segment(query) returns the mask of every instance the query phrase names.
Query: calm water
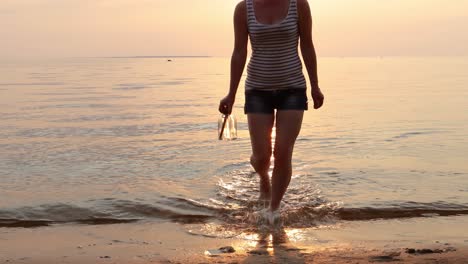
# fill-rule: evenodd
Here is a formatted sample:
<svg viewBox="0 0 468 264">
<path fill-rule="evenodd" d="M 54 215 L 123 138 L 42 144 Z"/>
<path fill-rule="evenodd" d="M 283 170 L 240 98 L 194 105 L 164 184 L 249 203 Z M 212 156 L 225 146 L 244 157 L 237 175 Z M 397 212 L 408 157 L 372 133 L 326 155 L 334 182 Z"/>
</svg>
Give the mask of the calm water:
<svg viewBox="0 0 468 264">
<path fill-rule="evenodd" d="M 243 113 L 243 84 L 239 89 L 234 113 L 238 118 L 239 139 L 229 142 L 217 140 L 218 101 L 227 92 L 229 77 L 229 60 L 225 58 L 175 58 L 169 63 L 166 58 L 89 58 L 40 61 L 1 61 L 0 69 L 0 226 L 30 226 L 72 222 L 95 224 L 141 220 L 189 223 L 217 222 L 227 226 L 249 224 L 249 214 L 256 209 L 257 180 L 248 163 L 250 148 L 246 119 Z M 307 227 L 330 221 L 369 220 L 380 218 L 389 218 L 468 214 L 468 57 L 450 58 L 324 58 L 319 61 L 321 85 L 326 97 L 324 108 L 318 111 L 311 110 L 306 113 L 303 128 L 295 149 L 292 182 L 284 201 L 283 214 L 286 226 Z"/>
</svg>

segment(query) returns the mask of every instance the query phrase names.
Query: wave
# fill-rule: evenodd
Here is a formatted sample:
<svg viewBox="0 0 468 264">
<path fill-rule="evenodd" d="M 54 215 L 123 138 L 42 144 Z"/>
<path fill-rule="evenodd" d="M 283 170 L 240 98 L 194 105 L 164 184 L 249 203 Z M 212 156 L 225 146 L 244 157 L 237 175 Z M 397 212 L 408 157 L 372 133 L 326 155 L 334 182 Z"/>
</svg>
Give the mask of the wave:
<svg viewBox="0 0 468 264">
<path fill-rule="evenodd" d="M 79 136 L 100 136 L 123 137 L 129 137 L 151 135 L 157 134 L 160 135 L 180 132 L 215 131 L 216 129 L 216 124 L 212 123 L 198 123 L 186 124 L 165 123 L 161 124 L 133 125 L 122 125 L 98 128 L 86 127 L 52 127 L 32 128 L 20 130 L 11 135 L 18 137 L 33 138 L 37 137 L 56 138 Z M 92 120 L 93 117 L 90 117 L 87 121 Z M 120 118 L 125 120 L 125 115 Z M 131 118 L 128 115 L 127 118 Z"/>
<path fill-rule="evenodd" d="M 49 226 L 55 224 L 60 224 L 73 223 L 93 225 L 110 224 L 129 223 L 138 221 L 140 219 L 126 219 L 104 218 L 90 218 L 88 219 L 76 219 L 72 221 L 62 221 L 40 220 L 35 220 L 13 219 L 0 219 L 0 227 L 5 227 L 16 228 L 20 227 L 25 228 L 42 227 Z"/>
<path fill-rule="evenodd" d="M 26 82 L 19 82 L 15 83 L 0 83 L 0 86 L 61 86 L 66 84 L 62 82 L 32 82 L 30 83 Z"/>
<path fill-rule="evenodd" d="M 71 223 L 91 225 L 129 223 L 147 220 L 167 220 L 183 224 L 201 224 L 216 221 L 232 227 L 246 228 L 252 224 L 252 216 L 262 207 L 257 202 L 249 202 L 242 206 L 230 203 L 222 203 L 218 200 L 212 200 L 206 203 L 189 199 L 177 197 L 167 197 L 155 204 L 150 204 L 132 201 L 114 201 L 105 208 L 81 208 L 77 206 L 61 204 L 37 206 L 37 208 L 27 207 L 0 211 L 0 227 L 22 227 L 29 228 Z M 378 208 L 374 207 L 352 208 L 341 207 L 340 203 L 327 202 L 323 204 L 307 204 L 297 207 L 286 205 L 282 212 L 283 226 L 288 227 L 303 228 L 335 223 L 339 221 L 363 221 L 387 219 L 445 216 L 453 216 L 468 215 L 468 206 L 451 204 L 449 208 L 436 208 L 430 204 L 419 204 L 415 207 L 394 207 Z"/>
<path fill-rule="evenodd" d="M 62 203 L 4 209 L 0 209 L 0 227 L 35 227 L 69 223 L 95 225 L 104 224 L 127 223 L 138 221 L 153 220 L 171 221 L 183 224 L 200 224 L 217 222 L 228 228 L 239 229 L 249 229 L 255 221 L 255 217 L 258 211 L 266 207 L 265 203 L 258 202 L 258 195 L 259 177 L 249 169 L 232 170 L 219 180 L 216 186 L 215 195 L 209 198 L 170 197 L 162 195 L 152 198 L 152 200 L 144 199 L 127 200 L 112 198 L 85 201 L 78 204 Z M 425 203 L 410 201 L 387 201 L 377 204 L 349 207 L 341 201 L 331 201 L 324 196 L 319 186 L 312 184 L 308 175 L 294 175 L 293 180 L 284 198 L 281 216 L 284 227 L 303 228 L 334 224 L 340 221 L 367 221 L 371 220 L 426 217 L 468 215 L 468 204 L 457 204 L 440 201 Z"/>
<path fill-rule="evenodd" d="M 337 211 L 337 217 L 342 220 L 354 221 L 361 220 L 389 219 L 404 218 L 424 217 L 441 216 L 449 216 L 468 215 L 468 207 L 459 206 L 458 205 L 459 209 L 428 208 L 361 208 L 343 208 Z"/>
</svg>

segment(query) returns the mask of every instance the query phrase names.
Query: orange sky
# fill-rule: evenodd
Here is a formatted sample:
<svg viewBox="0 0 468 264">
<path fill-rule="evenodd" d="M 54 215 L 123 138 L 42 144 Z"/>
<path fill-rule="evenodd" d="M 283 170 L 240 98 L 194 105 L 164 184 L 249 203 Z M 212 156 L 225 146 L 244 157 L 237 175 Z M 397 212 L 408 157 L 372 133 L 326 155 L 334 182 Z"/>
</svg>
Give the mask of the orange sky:
<svg viewBox="0 0 468 264">
<path fill-rule="evenodd" d="M 232 48 L 232 15 L 233 9 L 238 0 L 0 0 L 0 33 L 2 37 L 0 44 L 0 57 L 30 56 L 49 57 L 94 56 L 180 55 L 196 55 L 229 56 Z M 468 55 L 468 0 L 393 0 L 389 1 L 367 0 L 309 0 L 313 12 L 314 24 L 314 39 L 318 54 L 322 56 L 396 56 Z"/>
</svg>

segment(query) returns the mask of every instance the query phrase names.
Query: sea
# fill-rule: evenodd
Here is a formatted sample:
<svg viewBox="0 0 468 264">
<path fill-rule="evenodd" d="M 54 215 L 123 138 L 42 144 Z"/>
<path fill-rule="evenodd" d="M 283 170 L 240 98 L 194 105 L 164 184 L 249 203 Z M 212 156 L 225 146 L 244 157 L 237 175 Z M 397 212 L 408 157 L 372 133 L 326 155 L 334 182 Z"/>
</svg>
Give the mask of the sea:
<svg viewBox="0 0 468 264">
<path fill-rule="evenodd" d="M 230 57 L 143 57 L 68 58 L 56 59 L 14 59 L 0 60 L 0 228 L 53 226 L 66 224 L 91 225 L 137 222 L 177 222 L 182 226 L 215 223 L 220 230 L 248 229 L 255 225 L 253 217 L 261 206 L 257 201 L 259 180 L 249 163 L 251 151 L 247 122 L 243 111 L 245 73 L 240 83 L 233 112 L 237 120 L 237 140 L 218 140 L 218 105 L 229 89 Z M 283 226 L 298 228 L 318 228 L 351 221 L 372 221 L 380 219 L 408 219 L 468 216 L 468 57 L 325 57 L 318 60 L 319 83 L 325 97 L 324 106 L 320 110 L 309 109 L 305 115 L 301 132 L 296 142 L 293 159 L 293 176 L 281 207 Z M 198 232 L 211 233 L 208 229 L 199 228 Z"/>
</svg>

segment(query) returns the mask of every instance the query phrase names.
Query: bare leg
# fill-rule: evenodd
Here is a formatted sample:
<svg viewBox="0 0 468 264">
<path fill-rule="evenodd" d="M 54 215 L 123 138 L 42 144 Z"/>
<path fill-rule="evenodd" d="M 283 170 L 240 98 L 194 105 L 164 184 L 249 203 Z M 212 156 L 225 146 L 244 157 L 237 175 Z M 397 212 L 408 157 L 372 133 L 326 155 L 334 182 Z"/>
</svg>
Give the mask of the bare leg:
<svg viewBox="0 0 468 264">
<path fill-rule="evenodd" d="M 248 122 L 252 149 L 251 164 L 260 177 L 260 199 L 269 201 L 271 196 L 271 190 L 268 172 L 270 164 L 270 159 L 272 154 L 271 133 L 274 122 L 274 114 L 248 114 Z"/>
<path fill-rule="evenodd" d="M 301 128 L 304 110 L 281 110 L 277 112 L 276 119 L 276 135 L 274 153 L 274 166 L 272 178 L 272 196 L 270 206 L 270 210 L 273 211 L 277 210 L 286 191 L 290 182 L 292 174 L 292 157 L 294 145 Z"/>
</svg>

